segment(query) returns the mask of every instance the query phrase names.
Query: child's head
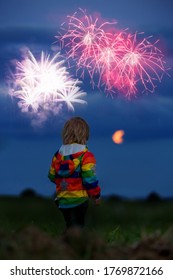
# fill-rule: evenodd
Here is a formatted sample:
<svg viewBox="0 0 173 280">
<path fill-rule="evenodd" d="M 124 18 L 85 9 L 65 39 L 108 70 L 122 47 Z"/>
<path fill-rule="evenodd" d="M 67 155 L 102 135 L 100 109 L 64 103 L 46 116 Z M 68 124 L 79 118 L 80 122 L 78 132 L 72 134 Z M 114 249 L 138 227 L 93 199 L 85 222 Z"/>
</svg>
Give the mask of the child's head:
<svg viewBox="0 0 173 280">
<path fill-rule="evenodd" d="M 82 144 L 86 144 L 86 143 L 89 138 L 89 127 L 86 121 L 83 119 L 79 117 L 74 117 L 72 118 L 66 122 L 62 131 L 62 136 L 63 144 L 70 144 L 75 143 Z"/>
</svg>

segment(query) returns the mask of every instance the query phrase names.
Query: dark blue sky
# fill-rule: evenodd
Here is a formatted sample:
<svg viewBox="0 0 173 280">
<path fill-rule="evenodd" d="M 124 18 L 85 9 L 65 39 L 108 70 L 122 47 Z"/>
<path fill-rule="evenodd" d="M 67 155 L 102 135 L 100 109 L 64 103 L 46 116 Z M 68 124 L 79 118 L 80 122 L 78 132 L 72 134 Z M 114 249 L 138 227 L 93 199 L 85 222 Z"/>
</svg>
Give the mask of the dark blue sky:
<svg viewBox="0 0 173 280">
<path fill-rule="evenodd" d="M 160 45 L 163 50 L 168 68 L 173 66 L 173 22 L 172 17 L 173 3 L 166 1 L 149 0 L 141 1 L 133 0 L 109 1 L 74 1 L 66 0 L 62 1 L 54 0 L 35 1 L 7 0 L 0 3 L 0 107 L 0 194 L 18 194 L 25 188 L 34 188 L 38 193 L 49 195 L 54 192 L 54 186 L 47 180 L 47 173 L 53 154 L 61 144 L 61 130 L 64 123 L 67 119 L 75 115 L 79 115 L 87 120 L 90 126 L 91 134 L 88 146 L 95 155 L 97 160 L 97 173 L 103 194 L 109 194 L 113 193 L 130 197 L 146 196 L 150 191 L 156 191 L 164 196 L 173 196 L 173 69 L 169 71 L 170 77 L 164 75 L 162 82 L 158 83 L 154 94 L 140 95 L 130 101 L 119 97 L 112 99 L 96 89 L 92 89 L 87 80 L 83 81 L 83 88 L 87 93 L 87 105 L 76 106 L 74 113 L 68 111 L 65 107 L 62 113 L 57 117 L 51 116 L 42 128 L 31 126 L 32 121 L 28 116 L 21 113 L 15 101 L 8 96 L 6 81 L 11 60 L 20 57 L 20 50 L 24 47 L 29 47 L 33 52 L 44 50 L 51 53 L 56 33 L 68 14 L 75 12 L 79 7 L 84 8 L 90 13 L 98 12 L 104 19 L 110 20 L 117 19 L 118 27 L 124 29 L 128 27 L 130 31 L 143 31 L 148 35 L 153 35 L 155 40 L 160 39 Z M 112 142 L 112 134 L 119 129 L 125 130 L 124 144 L 117 145 Z"/>
</svg>

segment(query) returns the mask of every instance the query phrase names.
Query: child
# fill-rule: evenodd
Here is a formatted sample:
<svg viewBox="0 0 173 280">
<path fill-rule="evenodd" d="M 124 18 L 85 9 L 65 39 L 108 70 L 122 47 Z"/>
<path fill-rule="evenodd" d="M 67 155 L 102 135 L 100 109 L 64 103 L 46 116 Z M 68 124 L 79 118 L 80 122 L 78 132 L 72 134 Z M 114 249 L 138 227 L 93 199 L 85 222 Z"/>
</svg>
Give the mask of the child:
<svg viewBox="0 0 173 280">
<path fill-rule="evenodd" d="M 62 131 L 62 136 L 63 144 L 58 151 L 54 155 L 48 176 L 50 180 L 56 184 L 56 190 L 57 196 L 56 200 L 60 210 L 61 210 L 65 220 L 67 229 L 73 226 L 83 227 L 85 222 L 85 217 L 88 206 L 88 201 L 89 197 L 93 198 L 97 203 L 100 197 L 100 187 L 98 186 L 98 182 L 95 171 L 96 161 L 94 156 L 88 149 L 86 145 L 87 141 L 89 137 L 89 127 L 85 120 L 79 117 L 74 117 L 66 122 Z"/>
</svg>

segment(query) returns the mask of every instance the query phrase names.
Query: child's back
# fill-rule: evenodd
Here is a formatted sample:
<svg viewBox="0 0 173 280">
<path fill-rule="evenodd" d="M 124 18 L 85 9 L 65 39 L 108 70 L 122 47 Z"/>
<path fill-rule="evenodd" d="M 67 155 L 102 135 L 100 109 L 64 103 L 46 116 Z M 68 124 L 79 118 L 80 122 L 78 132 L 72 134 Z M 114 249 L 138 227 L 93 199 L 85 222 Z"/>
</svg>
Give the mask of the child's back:
<svg viewBox="0 0 173 280">
<path fill-rule="evenodd" d="M 74 225 L 84 226 L 84 218 L 86 211 L 88 203 L 88 198 L 91 197 L 97 200 L 100 196 L 100 188 L 98 185 L 98 181 L 95 173 L 96 161 L 94 156 L 88 149 L 86 145 L 89 135 L 89 128 L 87 124 L 83 119 L 79 118 L 73 118 L 65 124 L 63 131 L 63 144 L 60 148 L 55 154 L 53 158 L 51 167 L 48 175 L 50 180 L 56 184 L 56 189 L 57 199 L 58 205 L 64 216 L 66 223 L 67 227 Z M 85 211 L 81 210 L 85 208 Z"/>
</svg>

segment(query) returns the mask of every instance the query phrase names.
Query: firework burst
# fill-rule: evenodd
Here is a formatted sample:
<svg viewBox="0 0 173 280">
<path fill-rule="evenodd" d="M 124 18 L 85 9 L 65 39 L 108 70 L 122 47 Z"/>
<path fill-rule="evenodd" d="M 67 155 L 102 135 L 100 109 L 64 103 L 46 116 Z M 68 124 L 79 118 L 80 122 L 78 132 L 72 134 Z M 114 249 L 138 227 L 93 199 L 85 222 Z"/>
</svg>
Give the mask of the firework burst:
<svg viewBox="0 0 173 280">
<path fill-rule="evenodd" d="M 85 101 L 79 98 L 82 98 L 87 94 L 82 91 L 80 91 L 79 80 L 75 80 L 71 78 L 65 67 L 63 66 L 64 62 L 61 58 L 60 54 L 58 52 L 51 60 L 50 56 L 42 52 L 39 60 L 38 61 L 31 51 L 28 51 L 23 61 L 16 61 L 16 72 L 12 76 L 12 80 L 11 82 L 12 86 L 11 95 L 19 100 L 18 105 L 21 109 L 22 112 L 29 112 L 37 115 L 41 111 L 50 112 L 55 113 L 60 110 L 56 110 L 56 106 L 60 108 L 60 104 L 65 103 L 69 109 L 74 109 L 73 103 L 79 103 L 84 105 Z"/>
<path fill-rule="evenodd" d="M 61 43 L 61 48 L 66 48 L 67 59 L 73 59 L 76 63 L 77 70 L 78 74 L 81 69 L 81 77 L 84 78 L 84 74 L 85 70 L 87 70 L 92 80 L 96 71 L 97 73 L 98 60 L 99 54 L 102 48 L 108 45 L 109 37 L 110 34 L 109 29 L 115 22 L 111 23 L 112 22 L 103 22 L 99 23 L 99 18 L 89 15 L 87 15 L 85 11 L 80 8 L 78 14 L 77 12 L 71 16 L 68 16 L 67 29 L 63 29 L 64 34 L 62 34 L 55 36 Z"/>
<path fill-rule="evenodd" d="M 84 79 L 86 70 L 89 74 L 91 84 L 100 88 L 104 88 L 104 91 L 108 93 L 113 93 L 120 92 L 127 95 L 134 95 L 139 91 L 150 92 L 154 92 L 158 80 L 160 82 L 165 71 L 165 65 L 164 56 L 157 46 L 158 41 L 151 43 L 151 36 L 146 38 L 139 39 L 140 35 L 145 33 L 139 33 L 131 34 L 127 33 L 127 29 L 123 31 L 119 30 L 114 26 L 116 22 L 112 22 L 104 21 L 100 18 L 89 15 L 83 10 L 79 8 L 79 12 L 77 12 L 71 16 L 68 16 L 67 27 L 62 31 L 65 33 L 56 36 L 61 44 L 61 49 L 65 48 L 68 61 L 69 60 L 75 62 L 77 75 L 78 75 Z"/>
<path fill-rule="evenodd" d="M 119 76 L 117 70 L 118 66 L 120 63 L 122 59 L 122 57 L 125 51 L 125 47 L 124 38 L 125 31 L 121 32 L 109 35 L 107 42 L 107 44 L 101 48 L 98 54 L 97 60 L 96 63 L 99 74 L 99 82 L 97 83 L 98 87 L 103 86 L 106 92 L 115 92 L 115 89 L 113 85 L 115 85 L 119 83 Z M 112 79 L 114 80 L 114 84 L 112 84 Z"/>
<path fill-rule="evenodd" d="M 142 89 L 143 87 L 143 92 L 154 92 L 156 85 L 156 81 L 161 82 L 162 77 L 165 70 L 165 65 L 164 56 L 157 46 L 158 40 L 153 44 L 150 42 L 151 36 L 147 38 L 140 40 L 136 36 L 140 34 L 135 33 L 134 35 L 128 34 L 127 38 L 125 41 L 125 50 L 120 62 L 114 70 L 118 72 L 119 78 L 119 83 L 117 86 L 124 92 L 128 94 L 136 94 L 138 85 Z"/>
</svg>

